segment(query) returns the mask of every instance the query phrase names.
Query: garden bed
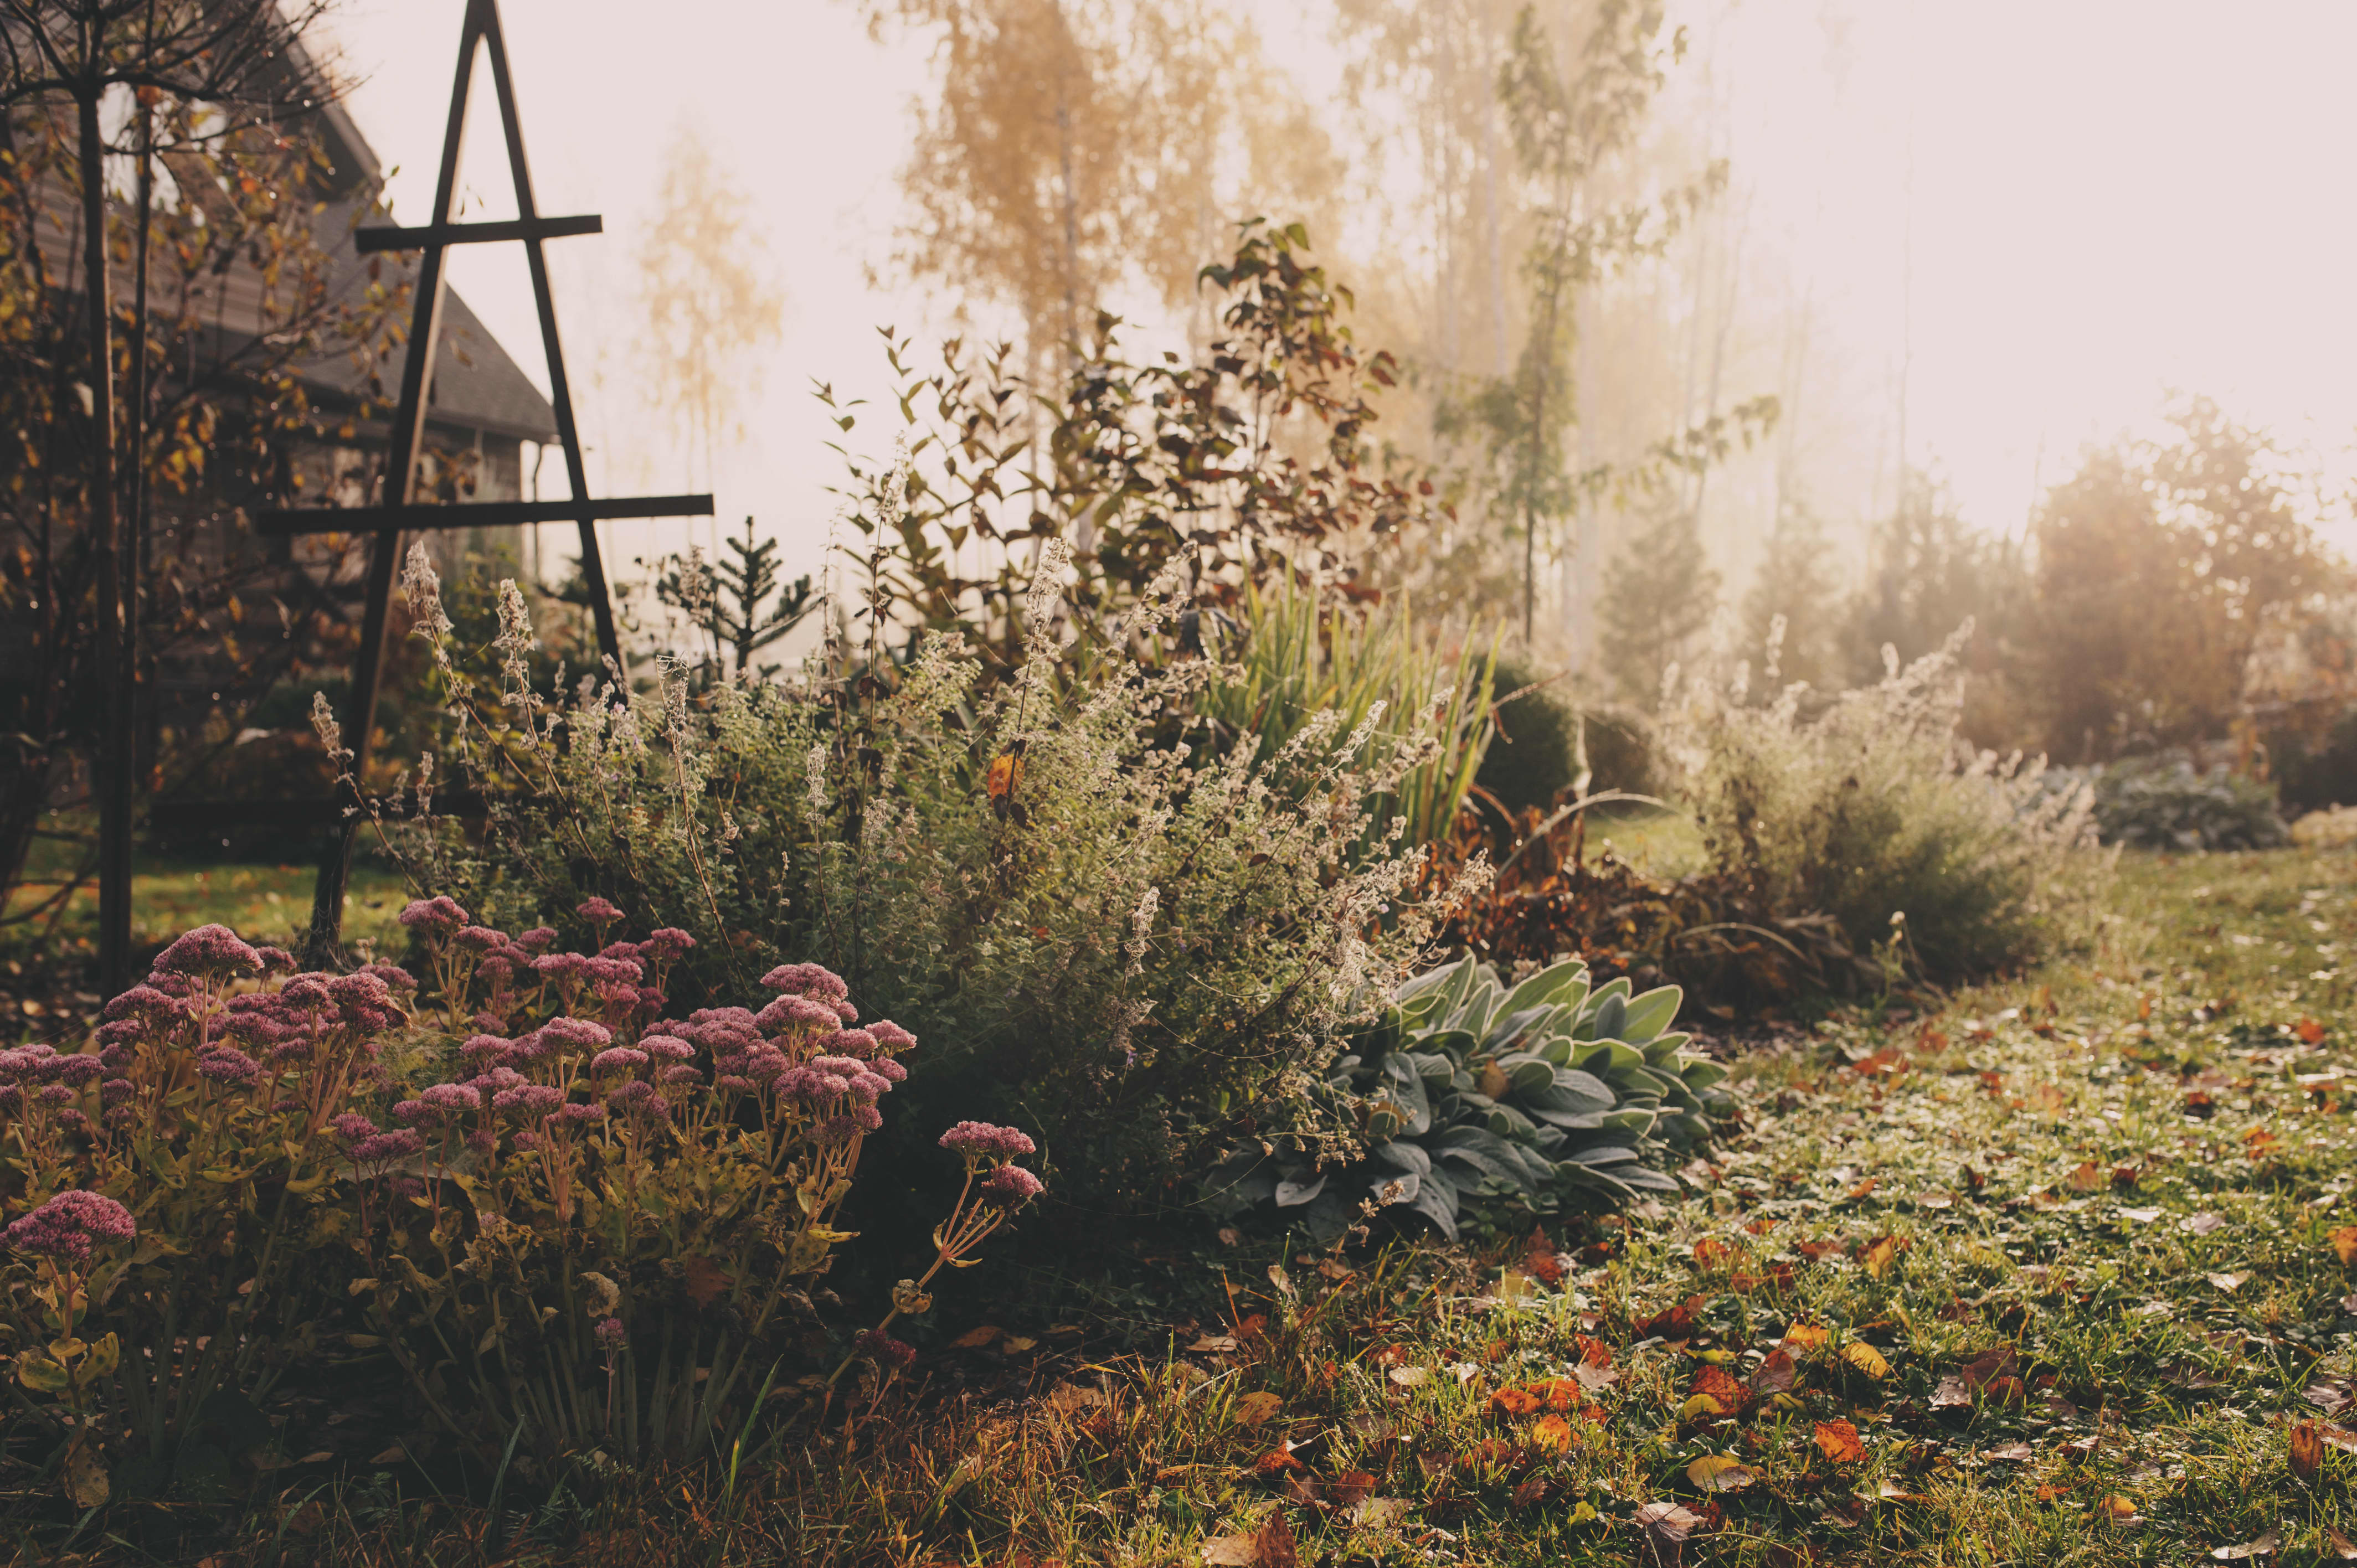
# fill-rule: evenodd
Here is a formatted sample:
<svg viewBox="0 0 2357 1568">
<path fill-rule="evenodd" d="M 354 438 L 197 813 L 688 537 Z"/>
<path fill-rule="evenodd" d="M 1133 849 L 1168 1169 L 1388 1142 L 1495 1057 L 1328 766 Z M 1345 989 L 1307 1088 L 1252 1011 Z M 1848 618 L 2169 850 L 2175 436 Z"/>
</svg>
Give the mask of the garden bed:
<svg viewBox="0 0 2357 1568">
<path fill-rule="evenodd" d="M 1087 1260 L 950 1279 L 906 1335 L 920 1354 L 899 1380 L 799 1418 L 757 1469 L 635 1472 L 589 1455 L 561 1476 L 510 1477 L 495 1507 L 481 1478 L 302 1438 L 180 1545 L 220 1561 L 628 1563 L 691 1552 L 706 1561 L 1002 1564 L 1106 1563 L 2127 1562 L 2335 1558 L 2349 1537 L 2357 1208 L 2351 1193 L 2357 1019 L 2344 952 L 2357 929 L 2357 870 L 2345 854 L 2277 853 L 2129 861 L 2100 950 L 1919 1015 L 1853 1014 L 1737 1059 L 1752 1123 L 1686 1172 L 1694 1197 L 1476 1252 L 1415 1245 L 1313 1251 L 1236 1230 L 1134 1237 Z M 324 1432 L 365 1419 L 360 1393 L 306 1420 Z"/>
</svg>

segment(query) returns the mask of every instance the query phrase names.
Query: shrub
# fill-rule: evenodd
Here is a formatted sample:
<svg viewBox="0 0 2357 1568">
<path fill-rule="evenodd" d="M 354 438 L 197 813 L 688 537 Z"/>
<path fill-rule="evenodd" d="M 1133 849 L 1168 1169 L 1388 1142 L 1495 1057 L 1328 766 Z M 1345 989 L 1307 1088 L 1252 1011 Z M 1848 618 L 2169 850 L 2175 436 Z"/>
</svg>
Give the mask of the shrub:
<svg viewBox="0 0 2357 1568">
<path fill-rule="evenodd" d="M 2221 766 L 2199 771 L 2190 760 L 2180 758 L 2123 762 L 2087 770 L 2092 779 L 2095 820 L 2104 842 L 2151 849 L 2189 850 L 2243 850 L 2277 847 L 2290 842 L 2287 829 L 2276 811 L 2276 787 Z"/>
<path fill-rule="evenodd" d="M 2342 712 L 2313 737 L 2289 726 L 2267 738 L 2282 808 L 2292 812 L 2314 811 L 2335 806 L 2357 805 L 2357 708 Z"/>
<path fill-rule="evenodd" d="M 1663 756 L 1675 773 L 1675 793 L 1697 822 L 1714 867 L 1739 875 L 1774 911 L 1822 912 L 1837 920 L 1856 951 L 1884 943 L 1900 925 L 1914 961 L 1935 979 L 1983 972 L 2033 955 L 2060 936 L 2098 870 L 2076 854 L 2095 842 L 2089 791 L 2043 788 L 2044 761 L 1970 753 L 1955 737 L 1961 695 L 1955 663 L 1970 624 L 1943 648 L 1901 670 L 1893 653 L 1881 683 L 1843 693 L 1813 716 L 1803 716 L 1798 685 L 1756 706 L 1742 692 L 1692 679 L 1663 715 Z"/>
<path fill-rule="evenodd" d="M 737 990 L 783 955 L 806 952 L 844 976 L 857 1006 L 899 1017 L 930 1042 L 929 1091 L 969 1114 L 1022 1115 L 1071 1187 L 1112 1203 L 1143 1203 L 1243 1118 L 1279 1127 L 1305 1113 L 1310 1076 L 1408 968 L 1430 923 L 1424 911 L 1393 908 L 1422 858 L 1372 807 L 1434 758 L 1432 735 L 1383 737 L 1382 703 L 1347 731 L 1338 709 L 1322 707 L 1271 754 L 1213 749 L 1194 703 L 1211 681 L 1238 679 L 1197 659 L 1149 665 L 1137 657 L 1175 609 L 1168 576 L 1138 615 L 1105 628 L 1103 657 L 1069 660 L 1050 632 L 1054 574 L 1043 570 L 1024 618 L 1031 630 L 1018 671 L 978 695 L 979 664 L 954 637 L 933 637 L 908 667 L 871 663 L 845 677 L 831 664 L 794 685 L 718 684 L 694 703 L 681 679 L 628 699 L 609 688 L 553 713 L 513 688 L 509 735 L 475 759 L 528 778 L 533 793 L 497 814 L 479 856 L 442 838 L 427 868 L 513 924 L 602 894 L 697 937 L 696 982 L 712 993 Z"/>
<path fill-rule="evenodd" d="M 1588 783 L 1582 773 L 1592 773 L 1581 754 L 1581 716 L 1527 665 L 1501 661 L 1493 684 L 1500 696 L 1496 735 L 1484 753 L 1476 783 L 1509 812 L 1554 806 L 1559 797 L 1576 792 Z"/>
<path fill-rule="evenodd" d="M 1576 954 L 1585 959 L 1595 984 L 1623 978 L 1642 988 L 1674 982 L 1701 1011 L 1722 1020 L 1807 997 L 1850 993 L 1883 978 L 1877 957 L 1857 953 L 1838 924 L 1824 913 L 1771 909 L 1743 876 L 1722 869 L 1672 878 L 1645 875 L 1608 850 L 1591 852 L 1584 845 L 1586 816 L 1542 815 L 1534 808 L 1501 831 L 1486 813 L 1466 812 L 1426 871 L 1427 885 L 1437 886 L 1477 856 L 1488 856 L 1499 865 L 1494 881 L 1453 907 L 1438 933 L 1441 948 L 1518 969 Z"/>
<path fill-rule="evenodd" d="M 0 1199 L 10 1261 L 0 1279 L 0 1309 L 34 1417 L 66 1443 L 67 1489 L 84 1507 L 113 1496 L 217 1493 L 235 1456 L 270 1437 L 255 1402 L 300 1364 L 381 1347 L 434 1423 L 471 1449 L 529 1435 L 545 1455 L 594 1444 L 626 1456 L 699 1454 L 724 1413 L 757 1404 L 746 1382 L 812 1315 L 805 1288 L 845 1235 L 832 1227 L 913 1037 L 887 1021 L 858 1026 L 842 981 L 815 964 L 782 965 L 763 978 L 773 1000 L 661 1021 L 666 973 L 694 945 L 675 929 L 609 942 L 620 911 L 593 899 L 576 913 L 597 935 L 596 952 L 557 950 L 546 928 L 511 938 L 440 897 L 404 911 L 431 972 L 422 1003 L 400 969 L 285 975 L 287 957 L 206 926 L 167 948 L 147 983 L 113 1000 L 95 1054 L 61 1055 L 41 1046 L 0 1053 L 0 1104 L 16 1175 Z M 1030 1151 L 1021 1133 L 965 1122 L 942 1140 L 966 1161 L 967 1187 L 937 1235 L 933 1269 L 895 1292 L 895 1311 L 921 1310 L 934 1272 L 962 1261 L 1039 1188 L 1011 1159 Z M 862 1345 L 888 1371 L 904 1351 L 877 1329 Z"/>
<path fill-rule="evenodd" d="M 1345 1143 L 1293 1141 L 1272 1154 L 1247 1147 L 1216 1167 L 1207 1184 L 1215 1202 L 1232 1210 L 1266 1201 L 1327 1242 L 1385 1208 L 1418 1214 L 1453 1240 L 1468 1218 L 1490 1227 L 1611 1206 L 1644 1191 L 1678 1192 L 1678 1183 L 1644 1161 L 1697 1146 L 1735 1107 L 1718 1084 L 1726 1069 L 1683 1050 L 1690 1036 L 1670 1031 L 1682 998 L 1674 985 L 1635 995 L 1625 978 L 1591 990 L 1587 967 L 1575 960 L 1546 968 L 1508 989 L 1486 965 L 1469 958 L 1407 982 L 1379 1025 L 1359 1036 L 1325 1086 L 1357 1133 Z"/>
</svg>

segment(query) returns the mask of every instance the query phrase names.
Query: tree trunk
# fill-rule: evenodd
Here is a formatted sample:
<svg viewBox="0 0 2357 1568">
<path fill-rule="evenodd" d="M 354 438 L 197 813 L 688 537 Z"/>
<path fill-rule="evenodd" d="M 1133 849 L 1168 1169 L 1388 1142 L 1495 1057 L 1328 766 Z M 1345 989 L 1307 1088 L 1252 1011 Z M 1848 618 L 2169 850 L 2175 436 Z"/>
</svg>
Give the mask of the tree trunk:
<svg viewBox="0 0 2357 1568">
<path fill-rule="evenodd" d="M 99 90 L 94 86 L 79 99 L 78 157 L 82 188 L 85 263 L 84 288 L 89 310 L 91 426 L 90 521 L 97 568 L 96 657 L 92 661 L 104 687 L 104 707 L 94 791 L 100 817 L 100 961 L 102 993 L 113 995 L 129 985 L 133 736 L 131 693 L 120 676 L 127 649 L 126 584 L 115 490 L 114 413 L 112 378 L 111 305 Z"/>
</svg>

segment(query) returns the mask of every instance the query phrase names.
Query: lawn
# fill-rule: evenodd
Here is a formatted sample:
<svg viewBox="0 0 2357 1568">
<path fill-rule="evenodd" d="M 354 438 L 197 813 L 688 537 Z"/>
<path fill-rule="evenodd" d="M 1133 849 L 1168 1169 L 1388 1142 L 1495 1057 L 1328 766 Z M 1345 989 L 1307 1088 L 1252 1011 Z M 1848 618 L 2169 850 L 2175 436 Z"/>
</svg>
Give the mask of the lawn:
<svg viewBox="0 0 2357 1568">
<path fill-rule="evenodd" d="M 875 1418 L 808 1455 L 805 1561 L 1379 1563 L 2092 1563 L 2357 1557 L 2351 1400 L 2357 1224 L 2350 1112 L 2357 1098 L 2357 1019 L 2351 1007 L 2357 870 L 2350 856 L 2287 853 L 2126 862 L 2112 918 L 2094 950 L 1926 1011 L 1851 1015 L 1743 1056 L 1750 1124 L 1690 1175 L 1691 1201 L 1535 1244 L 1503 1238 L 1485 1261 L 1420 1248 L 1265 1260 L 1247 1244 L 1202 1263 L 1235 1292 L 1232 1315 L 1174 1326 L 1164 1353 L 1119 1361 L 1059 1355 L 1041 1339 L 1034 1401 L 952 1411 L 915 1437 Z M 938 1331 L 942 1375 L 1038 1335 L 1017 1308 L 949 1296 Z"/>
<path fill-rule="evenodd" d="M 468 1502 L 388 1448 L 371 1461 L 302 1462 L 256 1478 L 245 1520 L 202 1548 L 217 1562 L 779 1563 L 1037 1568 L 1050 1564 L 2061 1563 L 2312 1563 L 2357 1556 L 2351 1386 L 2357 1378 L 2357 1179 L 2350 1113 L 2357 1105 L 2357 855 L 2290 852 L 2124 861 L 2111 916 L 2093 949 L 2018 979 L 1943 998 L 1854 1011 L 1745 1047 L 1732 1062 L 1751 1110 L 1738 1133 L 1687 1170 L 1689 1198 L 1547 1237 L 1504 1233 L 1468 1251 L 1405 1242 L 1313 1253 L 1251 1230 L 1107 1237 L 1083 1258 L 939 1281 L 933 1310 L 904 1321 L 920 1359 L 901 1380 L 823 1404 L 791 1387 L 775 1402 L 801 1413 L 741 1465 L 688 1477 L 633 1473 L 595 1454 L 566 1477 L 509 1477 L 500 1510 Z"/>
</svg>

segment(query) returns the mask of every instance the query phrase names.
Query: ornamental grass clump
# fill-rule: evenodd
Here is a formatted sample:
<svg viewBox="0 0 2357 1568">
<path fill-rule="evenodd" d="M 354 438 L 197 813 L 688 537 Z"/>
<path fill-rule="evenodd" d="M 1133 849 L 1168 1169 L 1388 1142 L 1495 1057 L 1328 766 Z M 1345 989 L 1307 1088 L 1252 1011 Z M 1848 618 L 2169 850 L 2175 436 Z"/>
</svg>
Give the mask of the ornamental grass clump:
<svg viewBox="0 0 2357 1568">
<path fill-rule="evenodd" d="M 695 940 L 674 928 L 568 951 L 544 928 L 510 938 L 442 896 L 403 912 L 431 986 L 386 963 L 343 974 L 290 973 L 287 957 L 208 926 L 167 948 L 145 983 L 109 1003 L 94 1051 L 66 1054 L 40 1045 L 0 1052 L 0 1219 L 6 1219 L 0 1314 L 30 1416 L 66 1447 L 75 1499 L 219 1489 L 238 1453 L 269 1436 L 256 1403 L 298 1365 L 381 1352 L 404 1372 L 420 1417 L 470 1451 L 520 1440 L 547 1455 L 595 1446 L 624 1458 L 698 1456 L 723 1418 L 743 1423 L 789 1344 L 815 1326 L 808 1288 L 845 1238 L 835 1223 L 915 1036 L 887 1020 L 861 1024 L 842 979 L 814 963 L 778 965 L 762 977 L 768 1002 L 663 1017 L 670 975 Z M 1002 1152 L 952 1210 L 934 1268 L 960 1263 L 1040 1187 L 1006 1157 L 1023 1134 L 996 1128 Z M 602 939 L 623 922 L 602 899 L 574 912 Z"/>
<path fill-rule="evenodd" d="M 1960 658 L 1970 621 L 1941 649 L 1904 668 L 1886 647 L 1886 679 L 1816 707 L 1805 684 L 1786 686 L 1762 704 L 1749 701 L 1748 669 L 1729 686 L 1672 676 L 1661 724 L 1662 757 L 1674 775 L 1674 794 L 1698 823 L 1714 869 L 1738 877 L 1777 916 L 1823 913 L 1838 922 L 1854 951 L 1886 950 L 1911 972 L 1943 982 L 1999 969 L 2028 959 L 2074 935 L 2109 869 L 2097 856 L 2091 790 L 2046 789 L 2044 759 L 1976 752 L 1957 736 L 1964 693 Z M 1776 681 L 1780 617 L 1768 650 L 1767 681 Z"/>
</svg>

